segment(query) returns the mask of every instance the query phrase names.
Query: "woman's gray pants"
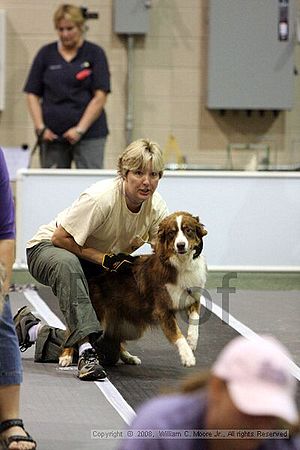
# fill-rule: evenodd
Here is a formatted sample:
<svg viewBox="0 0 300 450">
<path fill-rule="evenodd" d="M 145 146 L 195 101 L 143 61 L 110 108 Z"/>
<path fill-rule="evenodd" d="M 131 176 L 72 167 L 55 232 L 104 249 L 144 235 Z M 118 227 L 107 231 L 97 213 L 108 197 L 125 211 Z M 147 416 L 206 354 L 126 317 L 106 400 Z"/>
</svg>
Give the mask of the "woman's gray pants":
<svg viewBox="0 0 300 450">
<path fill-rule="evenodd" d="M 50 287 L 59 301 L 60 308 L 63 314 L 70 334 L 64 345 L 66 347 L 72 347 L 81 340 L 92 334 L 99 334 L 100 330 L 100 325 L 90 300 L 89 295 L 88 284 L 78 257 L 69 251 L 54 246 L 51 241 L 45 240 L 31 248 L 27 249 L 27 261 L 30 274 L 39 282 Z M 49 346 L 49 338 L 55 345 L 51 351 L 57 347 L 57 343 L 62 340 L 62 334 L 57 331 L 53 331 L 52 327 L 47 327 L 49 329 L 48 338 L 46 338 L 46 327 L 41 337 L 39 333 L 38 341 L 43 338 L 44 342 L 43 347 Z M 43 351 L 37 341 L 36 351 L 40 355 Z M 99 265 L 99 274 L 101 269 Z"/>
</svg>

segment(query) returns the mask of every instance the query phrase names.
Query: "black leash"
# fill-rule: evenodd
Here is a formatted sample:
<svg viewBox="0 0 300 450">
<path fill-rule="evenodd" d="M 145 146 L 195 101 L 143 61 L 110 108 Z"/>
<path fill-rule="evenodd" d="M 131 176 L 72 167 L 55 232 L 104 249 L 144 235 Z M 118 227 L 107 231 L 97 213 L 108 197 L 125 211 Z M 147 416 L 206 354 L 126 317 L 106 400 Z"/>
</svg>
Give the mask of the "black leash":
<svg viewBox="0 0 300 450">
<path fill-rule="evenodd" d="M 41 130 L 36 132 L 37 139 L 36 140 L 35 144 L 30 153 L 29 161 L 28 165 L 29 169 L 31 167 L 32 159 L 36 151 L 40 146 L 41 145 L 43 136 L 47 127 L 45 127 Z"/>
</svg>

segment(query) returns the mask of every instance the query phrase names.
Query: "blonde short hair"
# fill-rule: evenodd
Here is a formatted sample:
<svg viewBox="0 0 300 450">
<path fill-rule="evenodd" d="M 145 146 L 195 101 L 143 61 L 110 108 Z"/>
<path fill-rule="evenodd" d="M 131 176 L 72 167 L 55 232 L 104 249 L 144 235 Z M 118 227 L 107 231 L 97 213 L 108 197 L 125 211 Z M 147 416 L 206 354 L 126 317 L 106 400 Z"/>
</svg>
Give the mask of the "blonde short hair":
<svg viewBox="0 0 300 450">
<path fill-rule="evenodd" d="M 140 169 L 144 170 L 150 161 L 152 164 L 152 170 L 159 173 L 159 178 L 161 178 L 163 174 L 164 166 L 163 156 L 162 151 L 158 144 L 147 139 L 140 139 L 131 143 L 120 156 L 118 162 L 118 175 L 123 178 L 126 176 L 129 171 L 134 171 Z"/>
<path fill-rule="evenodd" d="M 82 12 L 81 8 L 77 6 L 69 4 L 61 4 L 55 12 L 53 18 L 55 28 L 57 29 L 59 25 L 59 22 L 64 19 L 72 21 L 75 25 L 83 31 L 84 29 L 85 19 Z"/>
</svg>

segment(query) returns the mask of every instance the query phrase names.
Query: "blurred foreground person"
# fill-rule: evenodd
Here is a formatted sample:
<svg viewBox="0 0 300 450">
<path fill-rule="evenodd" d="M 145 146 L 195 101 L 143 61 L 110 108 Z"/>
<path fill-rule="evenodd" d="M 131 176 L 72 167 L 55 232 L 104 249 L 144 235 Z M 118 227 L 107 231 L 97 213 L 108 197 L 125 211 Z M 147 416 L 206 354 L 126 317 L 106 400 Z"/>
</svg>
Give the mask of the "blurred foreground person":
<svg viewBox="0 0 300 450">
<path fill-rule="evenodd" d="M 14 207 L 8 172 L 2 149 L 0 147 L 0 264 L 0 449 L 19 450 L 31 450 L 36 448 L 36 444 L 32 437 L 25 431 L 23 422 L 20 418 L 20 388 L 23 373 L 18 341 L 12 317 L 10 302 L 8 293 L 14 258 L 15 234 Z"/>
<path fill-rule="evenodd" d="M 255 341 L 250 341 L 243 337 L 237 337 L 225 347 L 212 367 L 205 389 L 200 390 L 204 383 L 200 376 L 186 383 L 181 393 L 161 396 L 148 402 L 138 411 L 137 416 L 130 427 L 135 438 L 127 439 L 122 442 L 120 450 L 271 450 L 300 450 L 300 438 L 293 435 L 299 427 L 299 416 L 295 402 L 296 388 L 296 380 L 291 373 L 288 360 L 290 356 L 285 348 L 275 338 L 263 336 Z M 156 436 L 160 433 L 159 439 L 149 438 L 149 433 Z M 148 436 L 148 439 L 136 439 L 137 436 Z"/>
</svg>

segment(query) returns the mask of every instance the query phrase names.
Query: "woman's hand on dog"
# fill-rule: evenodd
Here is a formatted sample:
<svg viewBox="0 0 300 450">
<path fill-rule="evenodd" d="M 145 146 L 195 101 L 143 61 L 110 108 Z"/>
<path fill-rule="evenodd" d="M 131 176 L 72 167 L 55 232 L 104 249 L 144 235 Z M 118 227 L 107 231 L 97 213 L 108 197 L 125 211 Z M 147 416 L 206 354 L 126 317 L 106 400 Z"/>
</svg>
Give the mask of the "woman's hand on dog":
<svg viewBox="0 0 300 450">
<path fill-rule="evenodd" d="M 123 253 L 120 253 L 116 254 L 104 254 L 103 260 L 102 261 L 102 265 L 107 271 L 112 272 L 121 272 L 125 271 L 130 270 L 131 267 L 135 260 L 139 256 L 132 256 L 128 254 Z"/>
</svg>

